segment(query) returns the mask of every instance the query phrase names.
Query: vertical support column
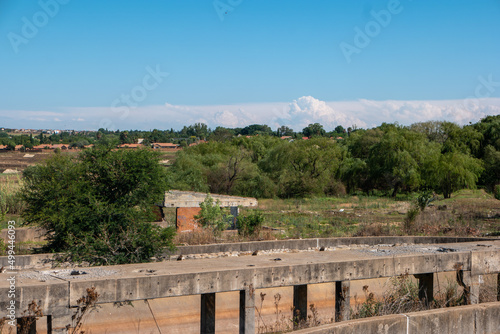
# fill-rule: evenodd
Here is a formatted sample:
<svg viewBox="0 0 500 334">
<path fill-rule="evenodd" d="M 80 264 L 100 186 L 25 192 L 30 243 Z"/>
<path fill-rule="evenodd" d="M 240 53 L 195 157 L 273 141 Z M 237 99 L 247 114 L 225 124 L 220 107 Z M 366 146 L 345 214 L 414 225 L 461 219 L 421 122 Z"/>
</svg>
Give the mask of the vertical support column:
<svg viewBox="0 0 500 334">
<path fill-rule="evenodd" d="M 345 321 L 350 319 L 350 281 L 335 281 L 335 322 Z"/>
<path fill-rule="evenodd" d="M 240 290 L 240 300 L 239 323 L 239 334 L 255 334 L 255 291 L 251 283 L 250 286 L 244 290 Z"/>
<path fill-rule="evenodd" d="M 68 330 L 72 324 L 73 320 L 71 315 L 64 316 L 60 316 L 48 315 L 47 318 L 47 333 L 50 334 L 64 334 L 68 333 Z"/>
<path fill-rule="evenodd" d="M 457 280 L 459 285 L 463 287 L 464 291 L 463 293 L 466 301 L 466 304 L 470 305 L 471 304 L 479 304 L 480 282 L 480 275 L 472 275 L 470 271 L 459 270 L 457 273 Z"/>
<path fill-rule="evenodd" d="M 230 207 L 230 214 L 233 216 L 232 221 L 231 229 L 237 229 L 236 222 L 237 222 L 237 218 L 239 213 L 239 207 L 235 206 L 237 207 Z"/>
<path fill-rule="evenodd" d="M 294 311 L 293 318 L 294 328 L 298 328 L 299 323 L 307 320 L 307 284 L 302 285 L 295 285 L 293 288 L 293 313 Z"/>
<path fill-rule="evenodd" d="M 200 333 L 203 334 L 215 334 L 215 299 L 216 293 L 207 293 L 201 295 L 201 310 Z"/>
<path fill-rule="evenodd" d="M 500 273 L 498 274 L 497 275 L 497 301 L 500 301 Z"/>
<path fill-rule="evenodd" d="M 428 273 L 426 274 L 418 274 L 413 276 L 418 279 L 419 287 L 419 298 L 426 308 L 429 308 L 430 303 L 433 301 L 434 297 L 434 274 L 432 273 Z"/>
<path fill-rule="evenodd" d="M 28 334 L 36 334 L 36 317 L 23 317 L 17 319 L 17 333 Z"/>
</svg>

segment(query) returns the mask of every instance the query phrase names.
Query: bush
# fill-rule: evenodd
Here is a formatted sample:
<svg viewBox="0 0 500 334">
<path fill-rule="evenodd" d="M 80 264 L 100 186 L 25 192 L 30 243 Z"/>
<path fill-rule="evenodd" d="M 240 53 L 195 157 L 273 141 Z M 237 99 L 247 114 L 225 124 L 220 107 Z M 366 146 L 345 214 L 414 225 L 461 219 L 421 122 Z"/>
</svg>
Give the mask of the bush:
<svg viewBox="0 0 500 334">
<path fill-rule="evenodd" d="M 499 200 L 500 200 L 500 185 L 496 185 L 494 189 L 494 197 Z"/>
<path fill-rule="evenodd" d="M 238 217 L 237 221 L 238 229 L 238 233 L 243 236 L 246 237 L 256 234 L 258 234 L 262 226 L 264 219 L 263 215 L 259 213 L 255 213 L 248 216 Z"/>
<path fill-rule="evenodd" d="M 403 223 L 404 231 L 405 233 L 409 234 L 415 231 L 415 221 L 420 212 L 420 208 L 417 206 L 413 206 L 408 210 L 405 218 Z"/>
<path fill-rule="evenodd" d="M 425 191 L 418 195 L 417 200 L 417 204 L 421 211 L 424 211 L 425 209 L 434 199 L 433 193 L 430 191 Z"/>
<path fill-rule="evenodd" d="M 165 183 L 165 171 L 159 163 L 159 155 L 151 150 L 114 150 L 104 147 L 84 151 L 76 158 L 63 154 L 56 154 L 41 165 L 29 167 L 24 171 L 24 185 L 22 189 L 22 197 L 27 204 L 23 216 L 29 223 L 45 228 L 48 241 L 47 250 L 54 252 L 66 252 L 66 260 L 79 261 L 87 261 L 95 265 L 140 262 L 146 262 L 163 252 L 164 247 L 173 247 L 172 240 L 174 233 L 172 228 L 163 229 L 148 222 L 152 220 L 151 205 L 162 200 L 166 189 Z"/>
<path fill-rule="evenodd" d="M 228 215 L 224 209 L 220 207 L 220 202 L 218 199 L 215 203 L 209 193 L 207 196 L 204 201 L 200 205 L 201 210 L 199 215 L 195 216 L 195 217 L 202 226 L 209 229 L 213 232 L 214 236 L 220 236 L 223 230 L 227 229 L 228 226 L 233 217 L 232 215 Z"/>
</svg>

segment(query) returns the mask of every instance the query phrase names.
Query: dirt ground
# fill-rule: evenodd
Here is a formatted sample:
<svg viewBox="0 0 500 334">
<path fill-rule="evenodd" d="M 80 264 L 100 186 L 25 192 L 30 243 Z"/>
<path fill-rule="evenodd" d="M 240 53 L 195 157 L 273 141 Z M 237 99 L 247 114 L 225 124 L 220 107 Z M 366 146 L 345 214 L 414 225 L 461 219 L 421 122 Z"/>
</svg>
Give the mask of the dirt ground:
<svg viewBox="0 0 500 334">
<path fill-rule="evenodd" d="M 22 172 L 26 167 L 37 164 L 45 160 L 49 157 L 54 154 L 53 151 L 44 150 L 41 152 L 31 152 L 9 151 L 0 151 L 0 173 L 4 173 L 3 172 L 8 169 L 15 170 Z"/>
</svg>

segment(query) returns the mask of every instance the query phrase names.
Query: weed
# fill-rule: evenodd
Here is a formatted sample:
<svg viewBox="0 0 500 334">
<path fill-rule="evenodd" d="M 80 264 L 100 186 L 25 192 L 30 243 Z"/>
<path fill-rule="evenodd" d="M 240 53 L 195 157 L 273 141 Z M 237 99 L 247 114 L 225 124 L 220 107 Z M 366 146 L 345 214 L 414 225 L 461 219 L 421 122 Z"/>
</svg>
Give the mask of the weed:
<svg viewBox="0 0 500 334">
<path fill-rule="evenodd" d="M 410 208 L 407 212 L 406 216 L 403 223 L 403 228 L 405 233 L 410 234 L 414 232 L 415 228 L 415 221 L 420 212 L 420 208 L 417 206 L 415 206 Z"/>
<path fill-rule="evenodd" d="M 75 313 L 72 317 L 73 324 L 74 325 L 67 329 L 71 329 L 71 334 L 83 334 L 86 332 L 82 330 L 83 323 L 83 319 L 86 314 L 89 313 L 96 308 L 96 304 L 100 295 L 96 291 L 95 287 L 91 287 L 86 289 L 87 295 L 82 297 L 77 300 L 77 308 Z"/>
</svg>

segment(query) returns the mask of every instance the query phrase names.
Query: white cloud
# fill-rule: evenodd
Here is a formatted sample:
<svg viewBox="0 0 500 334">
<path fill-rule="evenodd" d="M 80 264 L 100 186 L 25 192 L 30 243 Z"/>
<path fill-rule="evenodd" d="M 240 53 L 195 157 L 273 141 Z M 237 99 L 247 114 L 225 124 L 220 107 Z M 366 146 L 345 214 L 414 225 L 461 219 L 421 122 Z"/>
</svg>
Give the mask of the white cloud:
<svg viewBox="0 0 500 334">
<path fill-rule="evenodd" d="M 346 127 L 354 125 L 365 128 L 377 126 L 384 122 L 407 124 L 429 120 L 445 120 L 463 124 L 478 121 L 487 115 L 500 115 L 500 98 L 473 99 L 469 100 L 405 101 L 390 100 L 378 101 L 364 99 L 355 101 L 322 101 L 310 96 L 304 96 L 290 102 L 261 103 L 199 106 L 169 104 L 145 106 L 116 111 L 109 107 L 61 108 L 57 111 L 9 110 L 0 110 L 0 126 L 30 128 L 91 129 L 96 130 L 100 127 L 111 129 L 179 129 L 186 125 L 202 122 L 213 128 L 217 126 L 234 127 L 242 127 L 252 124 L 266 124 L 275 129 L 283 124 L 297 131 L 301 131 L 308 124 L 317 122 L 323 124 L 326 130 L 331 130 L 338 125 Z"/>
</svg>

